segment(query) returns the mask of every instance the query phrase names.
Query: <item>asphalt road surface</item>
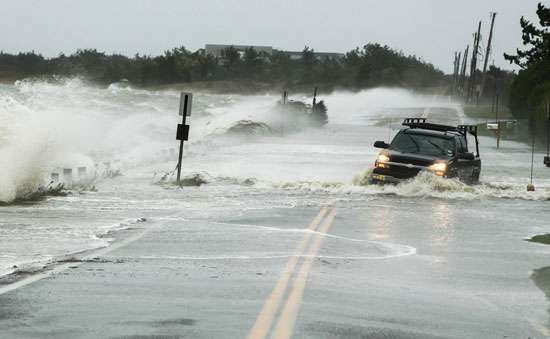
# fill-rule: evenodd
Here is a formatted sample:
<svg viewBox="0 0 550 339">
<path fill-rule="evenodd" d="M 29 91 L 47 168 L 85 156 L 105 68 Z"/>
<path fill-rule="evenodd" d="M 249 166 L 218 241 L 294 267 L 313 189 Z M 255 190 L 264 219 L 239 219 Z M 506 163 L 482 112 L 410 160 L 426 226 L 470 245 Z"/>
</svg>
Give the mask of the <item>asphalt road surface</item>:
<svg viewBox="0 0 550 339">
<path fill-rule="evenodd" d="M 211 222 L 183 219 L 176 214 L 163 220 L 152 219 L 131 230 L 119 232 L 120 240 L 104 250 L 82 256 L 83 260 L 63 263 L 54 270 L 32 275 L 16 283 L 0 286 L 0 327 L 4 338 L 58 337 L 63 338 L 425 338 L 543 338 L 547 331 L 536 318 L 547 303 L 528 277 L 529 269 L 525 264 L 544 267 L 548 253 L 544 247 L 517 241 L 521 233 L 521 225 L 507 226 L 499 220 L 463 212 L 455 206 L 451 215 L 449 203 L 434 200 L 370 199 L 339 205 L 310 208 L 260 210 Z M 514 203 L 478 202 L 488 209 L 514 209 Z"/>
</svg>

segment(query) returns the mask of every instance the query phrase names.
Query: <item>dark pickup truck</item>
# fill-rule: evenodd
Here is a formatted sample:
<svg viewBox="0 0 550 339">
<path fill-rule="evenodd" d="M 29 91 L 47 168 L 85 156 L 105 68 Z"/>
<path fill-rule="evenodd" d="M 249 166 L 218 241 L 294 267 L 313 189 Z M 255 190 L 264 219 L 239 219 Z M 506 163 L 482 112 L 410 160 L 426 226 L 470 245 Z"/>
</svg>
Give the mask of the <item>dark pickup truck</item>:
<svg viewBox="0 0 550 339">
<path fill-rule="evenodd" d="M 398 183 L 404 180 L 412 178 L 422 171 L 429 171 L 438 176 L 458 179 L 468 184 L 478 183 L 481 169 L 481 161 L 479 155 L 479 144 L 477 134 L 477 126 L 465 125 L 451 126 L 427 123 L 425 118 L 407 118 L 403 123 L 404 128 L 399 131 L 390 144 L 380 141 L 376 141 L 374 146 L 382 149 L 377 158 L 371 178 L 371 183 Z M 467 133 L 474 137 L 476 153 L 469 153 Z"/>
</svg>

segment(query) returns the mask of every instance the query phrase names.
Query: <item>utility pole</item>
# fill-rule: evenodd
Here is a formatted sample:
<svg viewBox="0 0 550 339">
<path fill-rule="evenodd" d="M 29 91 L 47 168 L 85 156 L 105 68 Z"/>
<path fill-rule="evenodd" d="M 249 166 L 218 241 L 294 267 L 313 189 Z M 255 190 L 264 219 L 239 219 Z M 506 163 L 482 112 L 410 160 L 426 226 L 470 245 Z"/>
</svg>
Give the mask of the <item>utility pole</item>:
<svg viewBox="0 0 550 339">
<path fill-rule="evenodd" d="M 495 101 L 497 97 L 496 95 L 497 91 L 496 86 L 495 87 L 495 94 L 493 94 L 493 100 L 491 102 L 491 112 L 494 112 L 495 110 Z"/>
<path fill-rule="evenodd" d="M 474 45 L 470 70 L 470 82 L 468 88 L 467 102 L 471 102 L 475 87 L 476 81 L 477 59 L 479 52 L 479 45 L 481 34 L 481 20 L 479 23 L 477 32 L 474 36 Z"/>
<path fill-rule="evenodd" d="M 457 91 L 458 85 L 458 61 L 459 55 L 458 57 L 458 52 L 455 51 L 454 53 L 453 70 L 453 77 L 452 94 L 455 95 Z"/>
<path fill-rule="evenodd" d="M 453 80 L 456 80 L 457 70 L 457 53 L 455 50 L 454 54 L 453 65 Z"/>
<path fill-rule="evenodd" d="M 469 46 L 468 44 L 464 52 L 461 73 L 459 83 L 459 85 L 462 96 L 464 96 L 465 92 L 466 82 L 466 75 L 467 63 L 469 52 Z"/>
<path fill-rule="evenodd" d="M 482 94 L 483 94 L 484 89 L 486 80 L 488 63 L 491 52 L 493 35 L 494 25 L 497 12 L 491 12 L 491 25 L 490 30 L 485 57 L 483 71 L 483 77 L 480 96 Z"/>
<path fill-rule="evenodd" d="M 456 67 L 456 77 L 457 89 L 460 79 L 460 69 L 461 65 L 462 51 L 458 52 Z"/>
</svg>

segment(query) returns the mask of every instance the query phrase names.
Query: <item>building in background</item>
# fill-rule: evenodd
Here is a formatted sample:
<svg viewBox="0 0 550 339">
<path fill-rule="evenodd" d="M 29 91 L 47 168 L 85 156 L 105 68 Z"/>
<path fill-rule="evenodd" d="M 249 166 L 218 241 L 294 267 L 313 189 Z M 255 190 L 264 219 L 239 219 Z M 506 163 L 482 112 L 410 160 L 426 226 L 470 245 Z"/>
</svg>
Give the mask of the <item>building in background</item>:
<svg viewBox="0 0 550 339">
<path fill-rule="evenodd" d="M 273 48 L 270 46 L 266 46 L 244 45 L 236 45 L 214 44 L 205 44 L 205 54 L 214 56 L 215 57 L 222 57 L 222 51 L 228 48 L 232 47 L 239 52 L 242 56 L 246 50 L 250 48 L 254 49 L 257 53 L 264 53 L 268 55 L 273 55 Z"/>
<path fill-rule="evenodd" d="M 341 59 L 346 55 L 342 53 L 322 52 L 314 52 L 314 55 L 317 60 L 331 59 L 335 59 L 337 60 Z M 297 60 L 301 59 L 303 55 L 303 51 L 279 51 L 289 56 L 291 60 Z"/>
<path fill-rule="evenodd" d="M 291 60 L 298 60 L 302 58 L 302 51 L 287 51 L 274 49 L 272 46 L 241 45 L 214 44 L 206 44 L 204 50 L 205 54 L 214 56 L 215 57 L 222 57 L 222 51 L 228 48 L 232 47 L 239 52 L 242 56 L 246 50 L 250 48 L 254 49 L 257 53 L 263 53 L 269 56 L 273 55 L 273 53 L 280 52 L 284 54 L 289 56 Z M 338 60 L 343 58 L 346 55 L 342 53 L 320 52 L 314 52 L 314 55 L 317 60 L 332 59 L 336 59 Z"/>
</svg>

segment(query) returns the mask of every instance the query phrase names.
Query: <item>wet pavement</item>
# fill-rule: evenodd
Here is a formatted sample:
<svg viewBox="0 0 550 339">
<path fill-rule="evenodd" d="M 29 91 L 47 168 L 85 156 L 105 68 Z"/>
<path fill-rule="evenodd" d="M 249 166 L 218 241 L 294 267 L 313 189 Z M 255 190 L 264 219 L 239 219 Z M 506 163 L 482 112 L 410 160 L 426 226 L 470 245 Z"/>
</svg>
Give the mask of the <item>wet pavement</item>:
<svg viewBox="0 0 550 339">
<path fill-rule="evenodd" d="M 548 284 L 547 269 L 535 270 L 546 265 L 550 247 L 523 241 L 522 236 L 533 226 L 512 220 L 502 221 L 481 213 L 473 214 L 459 205 L 473 202 L 443 202 L 432 199 L 383 198 L 337 204 L 326 209 L 322 221 L 326 222 L 331 210 L 335 217 L 326 233 L 321 231 L 324 223 L 320 221 L 316 232 L 306 230 L 320 213 L 319 207 L 259 210 L 236 216 L 227 215 L 217 221 L 186 220 L 177 214 L 165 219 L 151 219 L 132 230 L 121 231 L 118 235 L 122 240 L 134 236 L 136 240 L 113 249 L 88 262 L 74 264 L 41 280 L 0 295 L 0 327 L 5 338 L 57 337 L 65 338 L 247 338 L 272 292 L 287 272 L 289 276 L 284 290 L 270 306 L 272 313 L 263 334 L 254 338 L 272 335 L 278 339 L 277 328 L 296 321 L 290 330 L 294 338 L 543 338 L 547 334 L 548 304 L 541 289 Z M 514 203 L 481 202 L 484 210 L 514 209 Z M 301 296 L 296 290 L 304 277 L 306 282 Z M 320 245 L 316 253 L 308 252 L 317 240 Z M 300 251 L 299 246 L 307 237 L 309 243 Z M 297 264 L 289 271 L 289 262 L 295 259 Z M 542 223 L 543 219 L 533 218 L 532 224 Z M 309 258 L 311 266 L 304 270 Z M 294 313 L 284 310 L 294 307 Z"/>
</svg>

